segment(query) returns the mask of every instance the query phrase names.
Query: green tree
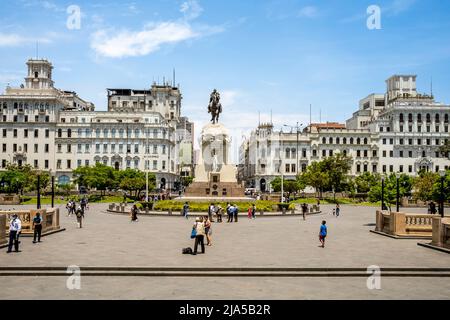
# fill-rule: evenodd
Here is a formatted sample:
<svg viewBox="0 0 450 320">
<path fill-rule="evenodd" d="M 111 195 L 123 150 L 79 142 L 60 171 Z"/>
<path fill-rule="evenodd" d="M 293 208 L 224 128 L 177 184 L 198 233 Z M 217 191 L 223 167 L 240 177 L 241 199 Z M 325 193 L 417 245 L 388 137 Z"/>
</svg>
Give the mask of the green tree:
<svg viewBox="0 0 450 320">
<path fill-rule="evenodd" d="M 373 187 L 377 185 L 381 178 L 379 174 L 373 174 L 369 172 L 366 172 L 361 175 L 357 176 L 354 180 L 355 180 L 355 186 L 358 193 L 368 193 L 371 189 Z"/>
<path fill-rule="evenodd" d="M 391 212 L 392 210 L 392 205 L 396 203 L 397 191 L 397 181 L 396 174 L 393 173 L 386 178 L 384 182 L 384 201 Z M 411 194 L 413 179 L 409 176 L 403 173 L 399 178 L 399 197 L 401 198 Z M 373 186 L 369 192 L 369 200 L 372 202 L 382 201 L 382 183 L 381 178 L 374 187 Z"/>
<path fill-rule="evenodd" d="M 302 190 L 298 180 L 289 180 L 283 179 L 283 191 L 289 193 L 289 194 Z M 276 192 L 280 192 L 281 190 L 281 177 L 276 177 L 271 183 L 272 189 Z"/>
<path fill-rule="evenodd" d="M 145 173 L 138 170 L 132 169 L 126 169 L 117 172 L 117 176 L 119 180 L 119 187 L 124 190 L 129 192 L 134 199 L 138 199 L 142 190 L 144 190 L 146 186 L 146 178 Z M 149 173 L 149 190 L 154 190 L 156 183 L 156 179 L 155 174 Z"/>
<path fill-rule="evenodd" d="M 181 182 L 184 187 L 188 187 L 193 181 L 193 177 L 189 176 L 184 176 L 186 177 L 181 177 Z"/>
<path fill-rule="evenodd" d="M 300 180 L 304 181 L 307 185 L 313 187 L 316 191 L 318 197 L 322 198 L 322 193 L 324 189 L 329 183 L 329 177 L 328 173 L 323 170 L 323 162 L 312 162 L 307 168 L 306 172 L 300 175 Z"/>
<path fill-rule="evenodd" d="M 425 202 L 429 201 L 433 199 L 433 193 L 435 192 L 434 187 L 439 178 L 438 174 L 430 172 L 422 172 L 419 176 L 415 178 L 413 183 L 414 189 L 414 196 L 415 198 Z"/>
<path fill-rule="evenodd" d="M 446 176 L 442 178 L 441 177 L 437 175 L 432 190 L 432 199 L 437 202 L 441 201 L 442 194 L 443 195 L 444 201 L 450 201 L 450 170 L 446 172 Z M 444 180 L 443 186 L 443 190 L 442 187 L 442 179 Z"/>
</svg>

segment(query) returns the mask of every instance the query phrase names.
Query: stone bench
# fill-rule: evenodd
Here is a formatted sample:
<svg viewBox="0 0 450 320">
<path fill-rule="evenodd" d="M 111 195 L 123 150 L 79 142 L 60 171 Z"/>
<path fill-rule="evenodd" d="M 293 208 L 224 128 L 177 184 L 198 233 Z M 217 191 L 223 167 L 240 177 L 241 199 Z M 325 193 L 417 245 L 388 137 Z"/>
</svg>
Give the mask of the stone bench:
<svg viewBox="0 0 450 320">
<path fill-rule="evenodd" d="M 9 222 L 14 214 L 17 214 L 22 223 L 22 229 L 21 233 L 25 236 L 32 236 L 34 232 L 33 223 L 33 219 L 38 211 L 41 215 L 42 219 L 42 235 L 50 234 L 56 232 L 65 230 L 60 228 L 59 208 L 54 208 L 50 209 L 26 210 L 4 211 L 0 211 L 0 216 L 5 220 L 5 224 L 2 228 L 1 222 L 0 225 L 1 229 L 3 229 L 5 233 L 9 233 Z"/>
</svg>

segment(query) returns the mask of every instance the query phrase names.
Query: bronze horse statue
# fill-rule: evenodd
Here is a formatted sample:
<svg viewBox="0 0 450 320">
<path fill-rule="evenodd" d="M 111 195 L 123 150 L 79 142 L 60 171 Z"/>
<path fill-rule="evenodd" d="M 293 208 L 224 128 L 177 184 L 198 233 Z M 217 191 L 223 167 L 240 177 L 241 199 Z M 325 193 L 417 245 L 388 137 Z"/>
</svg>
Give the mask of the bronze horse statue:
<svg viewBox="0 0 450 320">
<path fill-rule="evenodd" d="M 220 101 L 220 95 L 219 93 L 215 88 L 211 94 L 210 99 L 210 101 L 208 107 L 208 113 L 211 113 L 212 116 L 211 121 L 214 124 L 218 123 L 220 113 L 222 113 L 222 107 Z"/>
</svg>

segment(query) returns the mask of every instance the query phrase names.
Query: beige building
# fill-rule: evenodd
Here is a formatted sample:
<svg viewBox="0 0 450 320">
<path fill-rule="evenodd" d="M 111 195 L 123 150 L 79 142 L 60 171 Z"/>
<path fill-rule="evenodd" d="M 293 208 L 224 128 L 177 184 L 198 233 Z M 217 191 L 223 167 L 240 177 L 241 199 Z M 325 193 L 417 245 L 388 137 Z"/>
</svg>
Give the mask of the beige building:
<svg viewBox="0 0 450 320">
<path fill-rule="evenodd" d="M 0 95 L 1 119 L 1 129 L 0 142 L 2 150 L 0 157 L 1 169 L 5 168 L 7 163 L 28 164 L 39 170 L 50 170 L 56 174 L 58 183 L 65 184 L 72 180 L 72 170 L 78 167 L 100 163 L 111 166 L 117 169 L 132 168 L 156 173 L 158 188 L 172 188 L 178 179 L 180 162 L 177 149 L 176 128 L 179 123 L 182 97 L 179 89 L 166 83 L 162 85 L 154 84 L 147 90 L 117 89 L 108 89 L 108 111 L 94 111 L 94 105 L 83 100 L 74 92 L 55 89 L 52 77 L 52 64 L 46 60 L 28 60 L 28 74 L 23 85 L 19 88 L 7 87 L 4 94 Z"/>
<path fill-rule="evenodd" d="M 240 150 L 239 181 L 246 181 L 246 186 L 262 191 L 270 191 L 270 181 L 282 174 L 288 179 L 293 179 L 298 174 L 305 171 L 307 166 L 312 162 L 321 160 L 340 152 L 352 157 L 351 175 L 355 176 L 367 172 L 384 174 L 395 173 L 405 173 L 415 176 L 422 170 L 432 172 L 448 169 L 450 165 L 449 155 L 441 155 L 438 148 L 449 140 L 449 124 L 450 106 L 435 101 L 433 96 L 417 93 L 416 84 L 416 76 L 406 75 L 395 75 L 386 81 L 387 89 L 385 94 L 372 94 L 360 101 L 359 108 L 345 124 L 332 123 L 312 124 L 300 132 L 292 132 L 274 131 L 273 124 L 260 124 L 242 144 Z"/>
</svg>

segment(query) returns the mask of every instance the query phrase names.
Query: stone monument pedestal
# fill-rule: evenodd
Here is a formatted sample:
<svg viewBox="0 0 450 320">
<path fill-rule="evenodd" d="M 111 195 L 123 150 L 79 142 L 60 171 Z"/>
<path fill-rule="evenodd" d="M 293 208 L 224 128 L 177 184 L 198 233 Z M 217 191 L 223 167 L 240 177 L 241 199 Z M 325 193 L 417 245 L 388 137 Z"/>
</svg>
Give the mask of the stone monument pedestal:
<svg viewBox="0 0 450 320">
<path fill-rule="evenodd" d="M 195 175 L 194 182 L 185 190 L 185 197 L 234 198 L 245 197 L 245 191 L 243 187 L 237 183 L 237 169 L 235 165 L 229 163 L 229 152 L 231 140 L 227 129 L 221 124 L 218 123 L 214 124 L 209 124 L 203 127 L 199 143 L 201 147 L 200 152 L 200 158 L 195 170 Z"/>
</svg>

